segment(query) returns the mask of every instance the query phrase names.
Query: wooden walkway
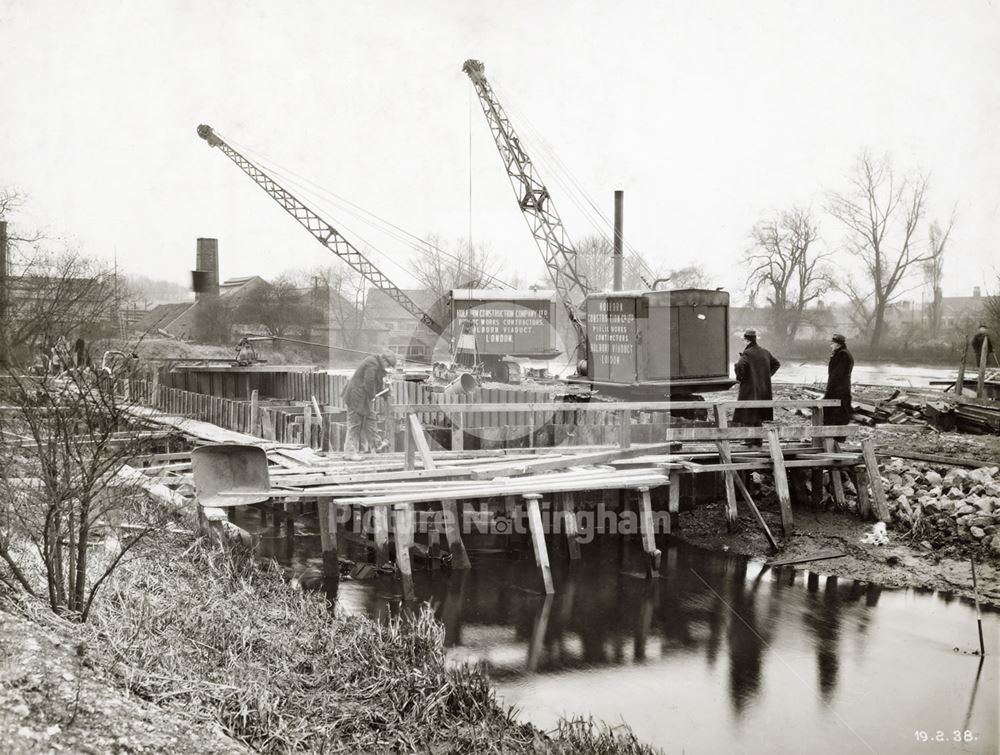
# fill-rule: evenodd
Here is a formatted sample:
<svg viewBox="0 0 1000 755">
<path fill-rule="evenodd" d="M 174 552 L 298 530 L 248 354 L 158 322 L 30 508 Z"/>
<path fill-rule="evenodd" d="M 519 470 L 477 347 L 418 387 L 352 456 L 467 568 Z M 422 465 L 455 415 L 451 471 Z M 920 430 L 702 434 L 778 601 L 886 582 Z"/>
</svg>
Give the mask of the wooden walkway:
<svg viewBox="0 0 1000 755">
<path fill-rule="evenodd" d="M 632 444 L 629 421 L 621 421 L 616 446 L 572 446 L 464 451 L 433 451 L 417 416 L 429 407 L 405 405 L 392 409 L 405 421 L 404 450 L 351 461 L 294 444 L 280 444 L 182 417 L 144 409 L 137 415 L 203 443 L 234 443 L 258 446 L 266 451 L 272 499 L 317 502 L 325 564 L 337 567 L 337 510 L 371 511 L 371 537 L 378 565 L 388 561 L 391 513 L 394 527 L 396 561 L 407 598 L 413 596 L 411 550 L 415 545 L 418 515 L 433 512 L 432 524 L 422 529 L 428 554 L 443 554 L 440 540 L 445 538 L 452 569 L 468 568 L 470 562 L 461 535 L 473 502 L 492 500 L 507 519 L 524 512 L 544 592 L 554 592 L 541 505 L 547 499 L 557 534 L 565 535 L 568 558 L 580 558 L 578 507 L 592 491 L 615 491 L 634 496 L 647 576 L 657 577 L 660 555 L 655 536 L 669 532 L 680 507 L 681 475 L 722 475 L 725 484 L 726 518 L 731 531 L 738 527 L 738 503 L 751 513 L 774 550 L 780 548 L 742 476 L 755 470 L 773 476 L 780 509 L 780 526 L 785 538 L 793 532 L 793 502 L 819 504 L 828 478 L 833 501 L 846 509 L 846 478 L 853 482 L 859 515 L 889 518 L 872 441 L 861 442 L 861 452 L 842 452 L 839 441 L 857 436 L 858 426 L 823 426 L 821 409 L 837 402 L 812 400 L 800 401 L 740 402 L 742 406 L 800 410 L 810 414 L 808 423 L 768 425 L 760 428 L 730 427 L 728 417 L 736 402 L 658 402 L 654 404 L 583 404 L 573 410 L 581 412 L 616 412 L 626 417 L 637 411 L 709 410 L 712 421 L 668 428 L 657 443 Z M 194 480 L 191 455 L 182 453 L 155 460 L 143 471 L 168 489 L 190 489 Z M 434 405 L 433 409 L 469 416 L 479 413 L 507 411 L 507 405 Z M 201 507 L 208 528 L 221 534 L 227 528 L 226 511 Z M 544 412 L 567 408 L 562 404 L 515 405 L 517 411 Z M 664 487 L 668 490 L 666 510 L 654 511 L 652 491 Z M 803 474 L 810 474 L 811 496 L 805 493 Z"/>
</svg>

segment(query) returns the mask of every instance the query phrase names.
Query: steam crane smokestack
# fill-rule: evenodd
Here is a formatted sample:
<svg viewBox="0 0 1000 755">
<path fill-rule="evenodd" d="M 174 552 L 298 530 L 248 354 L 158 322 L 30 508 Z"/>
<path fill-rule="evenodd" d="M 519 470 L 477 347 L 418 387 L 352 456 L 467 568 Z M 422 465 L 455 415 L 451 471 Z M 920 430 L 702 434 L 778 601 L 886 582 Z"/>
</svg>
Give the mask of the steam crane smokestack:
<svg viewBox="0 0 1000 755">
<path fill-rule="evenodd" d="M 623 190 L 615 190 L 614 195 L 614 241 L 613 264 L 613 291 L 622 291 L 623 285 Z"/>
</svg>

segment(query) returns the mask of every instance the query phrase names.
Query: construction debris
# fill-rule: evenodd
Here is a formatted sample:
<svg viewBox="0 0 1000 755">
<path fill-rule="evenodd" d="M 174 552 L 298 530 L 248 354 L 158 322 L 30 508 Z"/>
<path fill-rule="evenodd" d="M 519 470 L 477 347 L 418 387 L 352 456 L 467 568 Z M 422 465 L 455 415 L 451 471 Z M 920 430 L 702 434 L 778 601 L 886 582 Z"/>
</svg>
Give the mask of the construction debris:
<svg viewBox="0 0 1000 755">
<path fill-rule="evenodd" d="M 872 402 L 856 400 L 852 402 L 852 422 L 868 426 L 892 425 L 895 430 L 904 429 L 909 426 L 916 431 L 929 427 L 942 432 L 956 431 L 973 434 L 1000 434 L 1000 404 L 987 399 L 974 399 L 941 393 L 936 391 L 920 391 L 912 390 L 906 393 L 896 390 L 890 397 Z M 821 397 L 823 392 L 807 387 L 804 392 L 808 396 Z"/>
</svg>

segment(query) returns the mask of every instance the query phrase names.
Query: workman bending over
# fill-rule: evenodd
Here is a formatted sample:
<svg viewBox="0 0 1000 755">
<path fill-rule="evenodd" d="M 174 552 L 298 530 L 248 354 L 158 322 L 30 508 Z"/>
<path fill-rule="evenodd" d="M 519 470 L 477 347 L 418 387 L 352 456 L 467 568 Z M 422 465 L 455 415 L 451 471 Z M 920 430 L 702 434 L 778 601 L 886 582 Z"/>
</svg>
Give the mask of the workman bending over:
<svg viewBox="0 0 1000 755">
<path fill-rule="evenodd" d="M 738 400 L 769 400 L 773 399 L 771 377 L 780 367 L 780 362 L 767 350 L 757 344 L 757 330 L 749 329 L 743 333 L 747 344 L 735 366 L 735 375 L 739 383 Z M 762 423 L 773 419 L 773 409 L 738 408 L 734 411 L 733 424 L 758 428 Z"/>
<path fill-rule="evenodd" d="M 396 366 L 396 355 L 392 352 L 384 350 L 381 354 L 367 356 L 357 368 L 344 389 L 342 397 L 348 411 L 345 445 L 345 453 L 354 456 L 375 451 L 379 445 L 380 437 L 377 426 L 374 399 L 383 391 L 387 371 Z"/>
<path fill-rule="evenodd" d="M 831 341 L 831 356 L 828 366 L 828 380 L 823 399 L 835 399 L 840 401 L 840 407 L 827 407 L 823 409 L 824 425 L 849 425 L 852 410 L 851 401 L 851 383 L 854 360 L 846 345 L 846 337 L 841 334 L 833 334 Z"/>
</svg>

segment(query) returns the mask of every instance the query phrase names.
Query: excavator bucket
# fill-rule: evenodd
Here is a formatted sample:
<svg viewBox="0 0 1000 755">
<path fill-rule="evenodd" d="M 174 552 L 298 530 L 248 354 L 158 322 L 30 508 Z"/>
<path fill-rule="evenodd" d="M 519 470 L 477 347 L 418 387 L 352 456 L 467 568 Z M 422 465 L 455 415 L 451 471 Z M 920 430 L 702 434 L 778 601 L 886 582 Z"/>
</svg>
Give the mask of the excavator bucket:
<svg viewBox="0 0 1000 755">
<path fill-rule="evenodd" d="M 267 458 L 264 450 L 256 446 L 239 444 L 215 444 L 195 448 L 192 452 L 193 477 L 198 501 L 203 507 L 226 507 L 246 505 L 267 501 L 271 497 Z"/>
</svg>

